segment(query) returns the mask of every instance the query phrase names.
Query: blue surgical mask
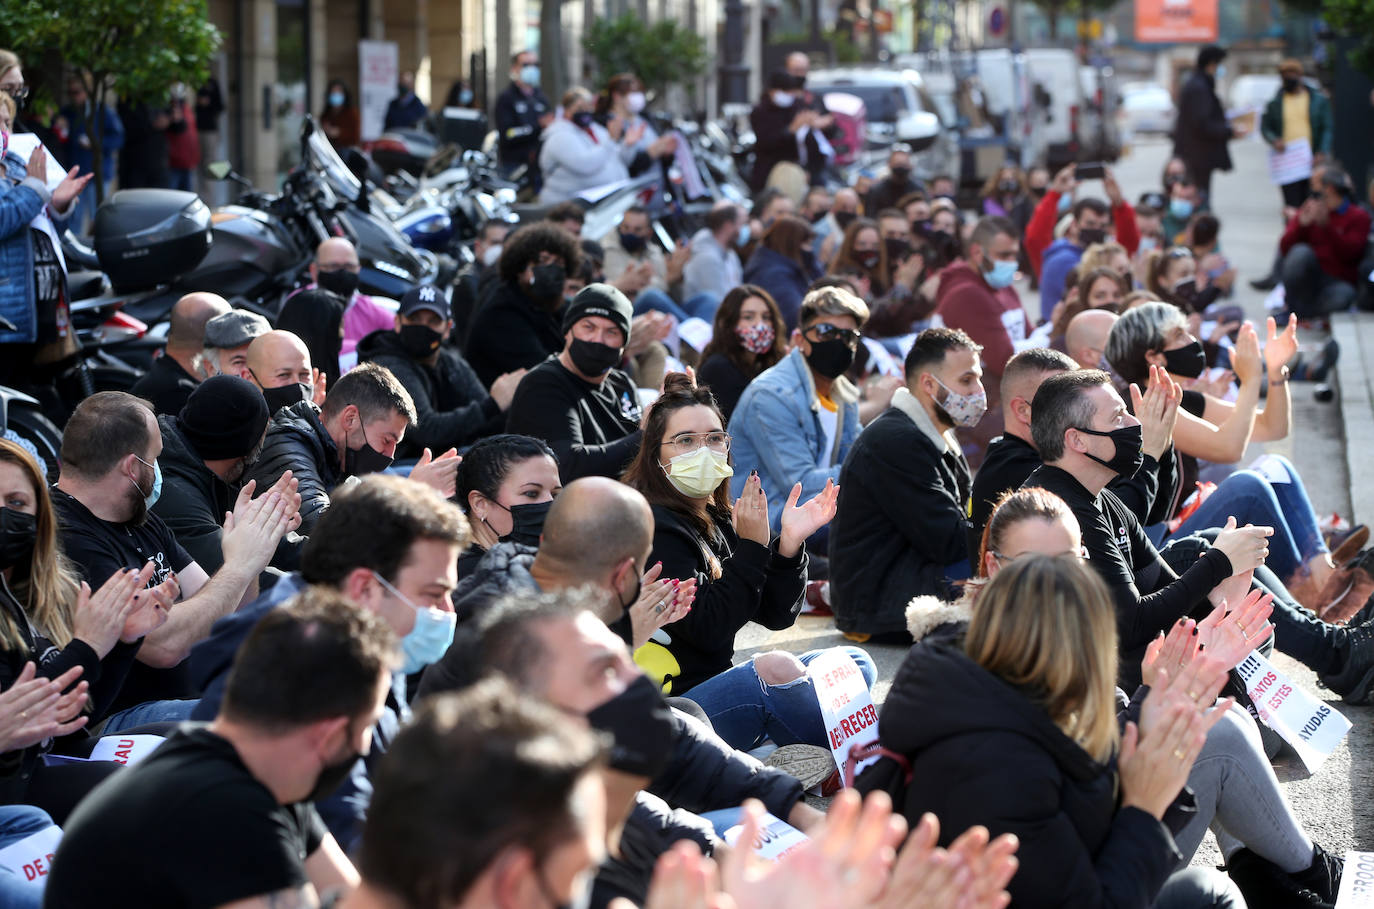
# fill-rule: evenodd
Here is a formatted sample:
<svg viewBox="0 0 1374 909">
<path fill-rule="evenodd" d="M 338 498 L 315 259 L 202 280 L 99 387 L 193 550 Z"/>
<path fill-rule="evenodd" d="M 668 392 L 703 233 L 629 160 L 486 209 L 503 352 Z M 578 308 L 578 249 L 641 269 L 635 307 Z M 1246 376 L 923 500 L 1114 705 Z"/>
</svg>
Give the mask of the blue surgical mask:
<svg viewBox="0 0 1374 909">
<path fill-rule="evenodd" d="M 156 459 L 151 465 L 135 454 L 135 458 L 141 463 L 152 468 L 154 472 L 154 479 L 152 488 L 150 492 L 146 493 L 137 484 L 133 484 L 144 496 L 146 508 L 151 509 L 158 500 L 162 490 L 162 475 L 160 470 L 160 466 Z"/>
<path fill-rule="evenodd" d="M 527 85 L 533 86 L 537 86 L 540 81 L 541 72 L 539 66 L 534 64 L 527 64 L 520 69 L 520 80 Z"/>
<path fill-rule="evenodd" d="M 1169 209 L 1171 216 L 1177 219 L 1184 220 L 1188 218 L 1193 214 L 1194 206 L 1192 202 L 1186 199 L 1178 198 L 1170 198 Z"/>
<path fill-rule="evenodd" d="M 739 230 L 736 245 L 740 246 L 744 246 L 749 243 L 751 234 L 751 226 L 746 222 Z"/>
<path fill-rule="evenodd" d="M 331 92 L 328 97 L 328 101 L 331 106 L 338 107 L 343 106 L 345 102 L 345 96 L 343 92 Z"/>
<path fill-rule="evenodd" d="M 1070 211 L 1073 204 L 1073 199 L 1071 195 L 1067 194 L 1061 194 L 1058 200 L 1057 207 L 1057 214 L 1062 215 Z"/>
<path fill-rule="evenodd" d="M 473 91 L 469 88 L 462 88 L 460 91 L 458 100 L 459 100 L 460 105 L 467 105 L 472 103 L 474 96 Z"/>
<path fill-rule="evenodd" d="M 1018 266 L 1017 261 L 994 261 L 991 270 L 983 270 L 983 277 L 990 286 L 996 289 L 1001 289 L 1010 286 L 1014 279 Z"/>
<path fill-rule="evenodd" d="M 437 661 L 444 655 L 453 641 L 456 624 L 456 613 L 431 607 L 420 607 L 405 596 L 392 584 L 374 571 L 372 576 L 395 597 L 414 609 L 416 614 L 414 627 L 401 641 L 404 663 L 401 671 L 408 676 Z"/>
<path fill-rule="evenodd" d="M 1227 71 L 1225 64 L 1219 64 L 1216 70 L 1215 77 L 1216 82 L 1221 82 L 1225 80 Z"/>
</svg>

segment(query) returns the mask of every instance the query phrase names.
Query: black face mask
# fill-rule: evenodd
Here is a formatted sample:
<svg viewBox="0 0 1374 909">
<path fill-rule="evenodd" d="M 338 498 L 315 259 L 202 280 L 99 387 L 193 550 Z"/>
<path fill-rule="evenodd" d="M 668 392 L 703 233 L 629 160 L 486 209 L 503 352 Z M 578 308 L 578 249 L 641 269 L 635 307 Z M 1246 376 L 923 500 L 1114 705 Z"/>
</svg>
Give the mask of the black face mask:
<svg viewBox="0 0 1374 909">
<path fill-rule="evenodd" d="M 1300 85 L 1300 81 L 1298 78 L 1286 77 L 1282 79 L 1283 90 L 1288 93 L 1296 93 Z"/>
<path fill-rule="evenodd" d="M 360 274 L 346 269 L 338 269 L 330 271 L 318 271 L 316 284 L 320 287 L 342 298 L 346 304 L 350 302 L 359 284 Z"/>
<path fill-rule="evenodd" d="M 344 470 L 346 476 L 357 476 L 384 471 L 391 465 L 394 459 L 383 454 L 371 446 L 366 437 L 366 433 L 364 429 L 364 444 L 358 449 L 346 448 L 344 455 Z"/>
<path fill-rule="evenodd" d="M 593 113 L 588 111 L 582 111 L 576 113 L 571 117 L 571 121 L 577 126 L 585 130 L 591 127 L 594 119 Z"/>
<path fill-rule="evenodd" d="M 811 353 L 805 356 L 809 366 L 817 373 L 832 380 L 843 374 L 853 363 L 856 351 L 843 340 L 828 340 L 826 341 L 810 341 Z"/>
<path fill-rule="evenodd" d="M 573 339 L 569 348 L 569 356 L 577 370 L 585 376 L 602 376 L 621 361 L 622 349 L 595 342 Z"/>
<path fill-rule="evenodd" d="M 1194 340 L 1189 344 L 1180 348 L 1163 351 L 1166 370 L 1173 374 L 1194 379 L 1199 377 L 1206 367 L 1206 357 L 1203 345 L 1200 341 Z"/>
<path fill-rule="evenodd" d="M 832 214 L 838 227 L 843 231 L 854 221 L 857 216 L 856 212 L 839 211 Z"/>
<path fill-rule="evenodd" d="M 1102 243 L 1106 240 L 1106 230 L 1099 228 L 1080 228 L 1079 235 L 1080 245 L 1085 248 L 1092 245 Z"/>
<path fill-rule="evenodd" d="M 890 175 L 892 180 L 895 184 L 904 185 L 909 182 L 911 174 L 911 168 L 907 167 L 894 167 L 890 169 Z"/>
<path fill-rule="evenodd" d="M 304 801 L 316 802 L 326 799 L 335 792 L 348 776 L 360 757 L 358 753 L 350 751 L 340 761 L 327 764 L 322 767 L 316 782 L 310 793 Z"/>
<path fill-rule="evenodd" d="M 270 414 L 274 414 L 283 407 L 287 407 L 300 402 L 311 400 L 313 395 L 313 389 L 310 385 L 299 383 L 293 383 L 285 386 L 273 388 L 264 388 L 262 392 L 268 406 Z"/>
<path fill-rule="evenodd" d="M 539 503 L 533 503 L 516 505 L 506 509 L 512 517 L 512 531 L 498 538 L 502 541 L 508 541 L 534 547 L 538 546 L 547 514 L 553 501 Z"/>
<path fill-rule="evenodd" d="M 910 250 L 910 244 L 907 240 L 896 238 L 886 238 L 883 242 L 889 261 L 894 264 L 899 262 L 907 256 Z"/>
<path fill-rule="evenodd" d="M 566 276 L 563 264 L 552 264 L 550 265 L 534 265 L 533 270 L 533 279 L 529 287 L 529 295 L 538 300 L 545 302 L 556 301 L 561 303 Z"/>
<path fill-rule="evenodd" d="M 676 731 L 676 722 L 658 687 L 645 675 L 641 675 L 622 692 L 588 713 L 587 720 L 592 728 L 608 733 L 614 739 L 609 764 L 614 769 L 625 773 L 652 779 L 666 766 L 672 754 Z"/>
<path fill-rule="evenodd" d="M 1105 432 L 1078 427 L 1078 431 L 1091 435 L 1112 438 L 1114 445 L 1114 456 L 1108 460 L 1103 460 L 1085 452 L 1087 457 L 1113 471 L 1125 479 L 1133 477 L 1143 464 L 1143 455 L 1142 450 L 1143 440 L 1142 429 L 1138 424 Z"/>
<path fill-rule="evenodd" d="M 26 565 L 31 559 L 36 537 L 36 516 L 6 507 L 0 507 L 0 570 Z"/>
<path fill-rule="evenodd" d="M 627 252 L 633 254 L 643 250 L 647 244 L 646 238 L 636 234 L 621 232 L 618 235 L 622 248 Z"/>
<path fill-rule="evenodd" d="M 413 359 L 425 359 L 431 356 L 438 350 L 443 338 L 442 334 L 426 325 L 420 324 L 403 324 L 398 332 L 402 348 L 407 355 Z"/>
</svg>

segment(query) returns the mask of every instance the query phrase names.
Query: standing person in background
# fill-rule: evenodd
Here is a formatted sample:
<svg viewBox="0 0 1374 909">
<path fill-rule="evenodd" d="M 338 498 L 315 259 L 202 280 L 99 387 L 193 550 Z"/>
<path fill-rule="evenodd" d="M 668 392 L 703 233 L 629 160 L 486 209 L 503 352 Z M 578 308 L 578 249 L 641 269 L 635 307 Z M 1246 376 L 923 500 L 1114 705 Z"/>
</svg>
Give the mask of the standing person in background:
<svg viewBox="0 0 1374 909">
<path fill-rule="evenodd" d="M 123 145 L 118 160 L 118 189 L 167 188 L 169 179 L 167 131 L 170 125 L 169 107 L 130 99 L 119 99 L 116 110 L 124 131 Z M 106 198 L 111 193 L 111 187 L 106 183 Z"/>
<path fill-rule="evenodd" d="M 225 108 L 221 87 L 216 79 L 211 75 L 197 91 L 195 101 L 195 124 L 200 150 L 200 160 L 203 166 L 220 157 L 219 120 Z M 208 195 L 210 185 L 202 171 L 200 183 L 200 192 L 203 197 Z"/>
<path fill-rule="evenodd" d="M 67 164 L 79 167 L 81 174 L 94 173 L 94 160 L 88 129 L 93 107 L 81 78 L 74 75 L 67 82 L 68 105 L 63 107 L 53 122 L 53 129 L 62 144 L 62 157 Z M 124 145 L 124 126 L 118 115 L 109 105 L 104 105 L 98 113 L 102 118 L 102 177 L 108 194 L 109 185 L 116 175 L 116 154 Z M 93 181 L 81 191 L 79 216 L 83 223 L 94 217 L 96 198 L 95 187 Z"/>
<path fill-rule="evenodd" d="M 201 150 L 194 115 L 187 99 L 186 87 L 180 82 L 172 87 L 166 135 L 168 162 L 168 188 L 191 192 L 195 191 L 193 177 L 201 162 Z"/>
<path fill-rule="evenodd" d="M 400 129 L 413 129 L 419 127 L 429 116 L 428 109 L 415 93 L 415 76 L 413 71 L 404 71 L 400 73 L 397 94 L 388 105 L 384 122 L 384 130 Z"/>
<path fill-rule="evenodd" d="M 320 116 L 320 125 L 331 144 L 336 150 L 359 145 L 361 141 L 360 134 L 360 113 L 353 101 L 351 93 L 346 83 L 339 79 L 330 80 L 326 93 L 326 104 Z"/>
<path fill-rule="evenodd" d="M 1174 155 L 1183 160 L 1201 190 L 1204 202 L 1211 206 L 1210 182 L 1214 170 L 1231 171 L 1232 163 L 1227 144 L 1231 139 L 1239 137 L 1229 122 L 1216 90 L 1217 81 L 1224 77 L 1224 61 L 1228 51 L 1216 45 L 1208 45 L 1199 50 L 1196 68 L 1180 91 L 1177 118 L 1174 136 Z"/>
<path fill-rule="evenodd" d="M 633 150 L 634 154 L 628 164 L 630 176 L 636 176 L 649 170 L 657 160 L 670 159 L 678 142 L 673 136 L 660 137 L 643 113 L 647 102 L 643 83 L 634 73 L 620 73 L 609 80 L 605 92 L 596 99 L 596 120 L 606 127 L 611 137 L 625 148 Z"/>
<path fill-rule="evenodd" d="M 1314 90 L 1303 82 L 1303 67 L 1297 59 L 1288 58 L 1277 67 L 1282 83 L 1280 90 L 1266 105 L 1260 124 L 1262 138 L 1277 153 L 1283 153 L 1289 143 L 1305 139 L 1310 147 L 1314 166 L 1325 161 L 1331 154 L 1333 127 L 1330 103 L 1323 93 Z M 1297 208 L 1307 200 L 1310 188 L 1310 176 L 1280 186 L 1284 207 Z"/>
<path fill-rule="evenodd" d="M 784 71 L 776 71 L 769 75 L 767 94 L 756 105 L 750 115 L 750 124 L 756 136 L 755 161 L 750 179 L 751 189 L 756 193 L 775 182 L 784 180 L 785 166 L 775 178 L 774 171 L 785 165 L 791 165 L 804 176 L 805 182 L 796 194 L 799 199 L 806 183 L 815 182 L 833 151 L 820 132 L 833 123 L 833 118 L 803 107 L 797 102 L 803 93 L 802 82 Z"/>
<path fill-rule="evenodd" d="M 498 135 L 498 162 L 504 172 L 509 173 L 522 165 L 529 168 L 532 188 L 537 192 L 542 186 L 542 178 L 539 171 L 539 158 L 542 131 L 552 123 L 555 115 L 552 107 L 540 89 L 540 71 L 538 57 L 534 51 L 524 50 L 513 55 L 510 70 L 511 82 L 497 98 L 495 112 L 495 125 Z"/>
</svg>

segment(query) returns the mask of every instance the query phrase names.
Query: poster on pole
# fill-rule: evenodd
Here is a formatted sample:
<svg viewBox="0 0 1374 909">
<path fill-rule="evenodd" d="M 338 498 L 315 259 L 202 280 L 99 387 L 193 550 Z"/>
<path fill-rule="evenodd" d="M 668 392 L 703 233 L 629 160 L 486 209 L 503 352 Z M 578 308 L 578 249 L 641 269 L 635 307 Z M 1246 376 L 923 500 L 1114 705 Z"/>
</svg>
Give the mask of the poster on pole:
<svg viewBox="0 0 1374 909">
<path fill-rule="evenodd" d="M 1136 0 L 1134 7 L 1136 40 L 1142 43 L 1200 43 L 1215 42 L 1218 37 L 1218 0 Z"/>
<path fill-rule="evenodd" d="M 359 66 L 359 101 L 361 136 L 362 141 L 376 140 L 383 133 L 386 112 L 390 101 L 397 95 L 398 72 L 398 51 L 396 42 L 366 40 L 360 40 L 358 44 Z"/>
</svg>

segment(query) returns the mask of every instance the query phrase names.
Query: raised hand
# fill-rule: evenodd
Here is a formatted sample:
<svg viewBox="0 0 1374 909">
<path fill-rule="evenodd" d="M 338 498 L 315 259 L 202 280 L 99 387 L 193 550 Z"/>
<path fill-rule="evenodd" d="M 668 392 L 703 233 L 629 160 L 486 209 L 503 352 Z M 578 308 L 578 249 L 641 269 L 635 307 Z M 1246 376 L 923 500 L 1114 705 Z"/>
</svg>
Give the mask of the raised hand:
<svg viewBox="0 0 1374 909">
<path fill-rule="evenodd" d="M 59 212 L 66 212 L 72 203 L 80 194 L 93 177 L 93 173 L 78 177 L 78 168 L 74 166 L 52 192 L 50 204 L 53 210 Z M 42 148 L 36 151 L 41 152 Z"/>
<path fill-rule="evenodd" d="M 322 407 L 327 393 L 327 375 L 318 368 L 312 368 L 312 401 L 318 407 Z"/>
<path fill-rule="evenodd" d="M 180 595 L 180 585 L 174 572 L 168 575 L 162 583 L 152 588 L 143 588 L 134 594 L 134 607 L 128 614 L 119 639 L 125 643 L 132 643 L 144 637 L 165 623 L 172 608 Z"/>
<path fill-rule="evenodd" d="M 1213 548 L 1223 551 L 1230 561 L 1233 575 L 1241 575 L 1263 565 L 1268 554 L 1267 538 L 1273 534 L 1273 528 L 1265 526 L 1247 525 L 1243 527 L 1237 527 L 1235 518 L 1231 515 L 1222 531 L 1218 534 L 1213 543 Z M 1229 597 L 1238 602 L 1241 597 Z"/>
<path fill-rule="evenodd" d="M 88 645 L 103 659 L 120 639 L 129 616 L 136 607 L 136 596 L 145 586 L 154 571 L 154 565 L 150 560 L 140 570 L 124 569 L 117 571 L 106 580 L 96 592 L 92 593 L 88 584 L 82 581 L 73 612 L 73 637 L 81 640 Z"/>
<path fill-rule="evenodd" d="M 660 857 L 655 866 L 644 909 L 734 909 L 734 902 L 719 891 L 719 877 L 716 864 L 713 860 L 702 855 L 698 846 L 688 839 L 677 843 Z M 633 909 L 633 904 L 624 900 L 619 907 L 614 900 L 611 904 L 612 909 Z"/>
<path fill-rule="evenodd" d="M 839 488 L 831 478 L 823 490 L 803 505 L 797 505 L 801 492 L 801 483 L 794 484 L 781 514 L 779 547 L 778 552 L 785 557 L 794 557 L 808 538 L 831 521 L 836 513 Z"/>
<path fill-rule="evenodd" d="M 1297 315 L 1290 312 L 1289 320 L 1282 333 L 1278 333 L 1275 319 L 1271 316 L 1266 319 L 1266 341 L 1263 354 L 1270 381 L 1280 381 L 1288 375 L 1286 366 L 1298 352 L 1297 325 Z"/>
<path fill-rule="evenodd" d="M 293 524 L 299 525 L 299 496 L 284 494 L 282 484 L 290 485 L 295 480 L 284 475 L 273 487 L 256 499 L 249 499 L 255 483 L 251 480 L 240 493 L 233 512 L 226 514 L 221 543 L 226 564 L 248 566 L 254 576 L 264 569 L 273 556 L 277 545 Z"/>
<path fill-rule="evenodd" d="M 1130 388 L 1133 410 L 1142 424 L 1142 451 L 1159 461 L 1171 443 L 1182 392 L 1180 386 L 1171 379 L 1163 368 L 1151 364 L 1147 389 L 1143 395 L 1138 386 L 1132 382 Z"/>
<path fill-rule="evenodd" d="M 696 579 L 681 580 L 659 577 L 663 567 L 661 562 L 649 568 L 641 578 L 640 596 L 628 608 L 632 627 L 632 648 L 637 649 L 645 644 L 656 630 L 681 619 L 689 612 L 696 588 Z"/>
<path fill-rule="evenodd" d="M 409 474 L 409 478 L 430 486 L 446 498 L 452 497 L 456 488 L 456 472 L 462 459 L 452 447 L 437 458 L 432 456 L 430 451 L 427 447 Z"/>
<path fill-rule="evenodd" d="M 1227 669 L 1232 669 L 1273 634 L 1274 628 L 1268 621 L 1273 609 L 1273 596 L 1256 587 L 1239 600 L 1223 600 L 1215 606 L 1211 614 L 1197 625 L 1199 642 L 1209 657 L 1225 665 Z M 1231 607 L 1231 602 L 1238 602 L 1237 606 Z"/>
<path fill-rule="evenodd" d="M 77 666 L 53 680 L 37 676 L 35 663 L 27 662 L 12 685 L 0 694 L 0 752 L 9 752 L 29 747 L 50 738 L 73 732 L 85 725 L 86 717 L 77 715 L 81 707 L 72 712 L 70 704 L 74 701 L 84 705 L 87 686 L 85 682 L 75 684 L 83 669 Z M 72 686 L 72 691 L 64 696 L 62 691 Z"/>
<path fill-rule="evenodd" d="M 1232 369 L 1242 386 L 1258 382 L 1262 375 L 1263 365 L 1257 335 L 1253 325 L 1248 321 L 1243 323 L 1238 331 L 1231 359 Z"/>
<path fill-rule="evenodd" d="M 734 528 L 740 538 L 750 540 L 764 546 L 768 546 L 771 538 L 766 494 L 764 492 L 757 472 L 753 472 L 746 480 L 742 494 L 736 502 L 733 510 L 732 521 Z M 796 492 L 791 500 L 795 501 Z"/>
<path fill-rule="evenodd" d="M 26 165 L 26 176 L 34 178 L 46 185 L 47 179 L 47 151 L 39 144 L 30 155 Z"/>
<path fill-rule="evenodd" d="M 1118 764 L 1121 784 L 1123 806 L 1134 806 L 1160 820 L 1186 782 L 1193 763 L 1205 740 L 1206 731 L 1218 716 L 1210 721 L 1182 697 L 1170 697 L 1168 703 L 1161 705 L 1149 735 L 1143 735 L 1135 722 L 1128 723 L 1122 741 Z M 1155 695 L 1153 689 L 1147 700 Z"/>
</svg>

